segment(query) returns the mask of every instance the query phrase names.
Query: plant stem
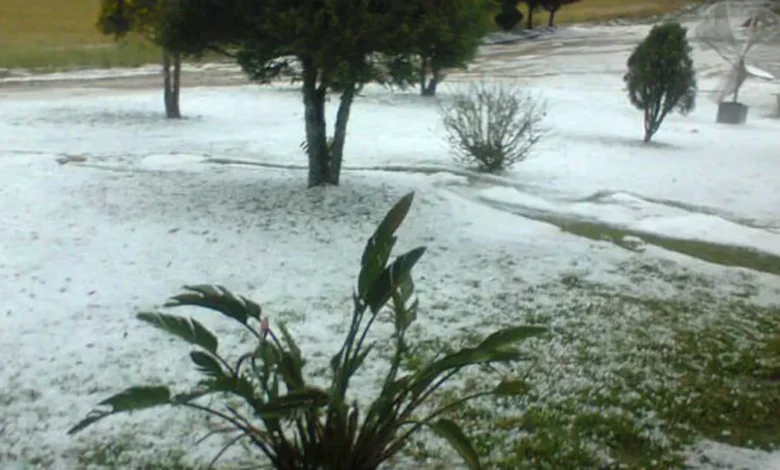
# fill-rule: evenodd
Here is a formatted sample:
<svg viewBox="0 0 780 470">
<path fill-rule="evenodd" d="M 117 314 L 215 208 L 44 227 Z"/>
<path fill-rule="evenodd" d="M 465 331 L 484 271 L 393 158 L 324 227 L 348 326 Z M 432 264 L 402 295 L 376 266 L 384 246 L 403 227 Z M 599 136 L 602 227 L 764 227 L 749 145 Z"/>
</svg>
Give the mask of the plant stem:
<svg viewBox="0 0 780 470">
<path fill-rule="evenodd" d="M 208 407 L 192 403 L 181 403 L 181 406 L 188 407 L 211 414 L 229 422 L 239 429 L 253 441 L 269 459 L 274 465 L 278 465 L 278 460 L 267 446 L 267 444 L 259 440 L 256 433 L 258 432 L 262 434 L 262 431 L 256 429 L 251 426 L 252 425 L 246 426 L 236 419 L 226 414 Z"/>
<path fill-rule="evenodd" d="M 472 394 L 455 401 L 454 402 L 435 411 L 422 420 L 416 421 L 407 420 L 405 424 L 413 424 L 413 427 L 396 440 L 402 442 L 407 439 L 413 434 L 419 430 L 422 426 L 427 425 L 429 421 L 451 409 L 461 405 L 466 402 L 480 397 L 493 395 L 494 391 L 490 391 L 486 392 L 481 392 Z"/>
</svg>

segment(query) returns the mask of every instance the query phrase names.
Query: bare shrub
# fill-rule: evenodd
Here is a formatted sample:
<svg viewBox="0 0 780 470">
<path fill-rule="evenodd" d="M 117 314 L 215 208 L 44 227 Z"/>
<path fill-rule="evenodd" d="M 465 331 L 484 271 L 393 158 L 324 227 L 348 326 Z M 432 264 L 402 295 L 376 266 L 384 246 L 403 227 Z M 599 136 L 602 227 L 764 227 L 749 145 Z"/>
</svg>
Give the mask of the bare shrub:
<svg viewBox="0 0 780 470">
<path fill-rule="evenodd" d="M 471 86 L 468 91 L 456 94 L 453 101 L 440 107 L 444 126 L 448 135 L 447 140 L 454 153 L 455 160 L 462 164 L 476 167 L 479 171 L 496 173 L 524 160 L 532 148 L 546 134 L 540 123 L 546 115 L 546 107 L 541 100 L 523 92 L 515 85 L 482 82 Z"/>
</svg>

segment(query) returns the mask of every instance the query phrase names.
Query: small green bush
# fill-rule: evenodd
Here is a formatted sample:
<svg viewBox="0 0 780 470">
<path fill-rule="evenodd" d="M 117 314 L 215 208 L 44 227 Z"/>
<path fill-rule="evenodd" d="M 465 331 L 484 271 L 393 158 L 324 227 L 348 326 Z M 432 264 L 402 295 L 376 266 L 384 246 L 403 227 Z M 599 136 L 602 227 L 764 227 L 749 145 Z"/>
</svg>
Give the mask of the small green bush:
<svg viewBox="0 0 780 470">
<path fill-rule="evenodd" d="M 138 313 L 138 318 L 197 347 L 189 356 L 203 377 L 195 389 L 175 395 L 166 386 L 134 386 L 108 398 L 68 432 L 73 434 L 112 414 L 168 405 L 196 409 L 224 420 L 235 431 L 236 437 L 215 457 L 215 462 L 229 446 L 242 439 L 248 440 L 278 470 L 374 470 L 404 448 L 418 431 L 426 427 L 450 443 L 471 469 L 481 469 L 480 460 L 470 441 L 455 422 L 444 417 L 447 412 L 478 397 L 522 393 L 516 382 L 504 379 L 485 391 L 475 391 L 436 409 L 438 391 L 466 367 L 516 361 L 522 359 L 514 345 L 545 330 L 539 327 L 521 326 L 501 330 L 490 335 L 476 345 L 448 354 L 442 354 L 410 371 L 402 371 L 402 365 L 411 352 L 405 336 L 418 315 L 418 301 L 411 301 L 414 291 L 411 269 L 425 252 L 424 246 L 414 249 L 388 262 L 396 240 L 395 233 L 407 214 L 414 195 L 409 193 L 390 210 L 366 244 L 353 298 L 354 307 L 347 335 L 341 347 L 331 360 L 331 382 L 328 388 L 317 388 L 304 378 L 304 355 L 283 323 L 273 328 L 259 305 L 220 286 L 204 285 L 186 287 L 186 292 L 172 298 L 165 307 L 196 306 L 216 311 L 233 320 L 249 331 L 255 340 L 250 350 L 229 361 L 219 349 L 219 339 L 196 320 L 162 313 Z M 377 397 L 365 407 L 347 400 L 350 380 L 366 361 L 377 343 L 367 340 L 370 329 L 388 302 L 395 328 L 389 343 L 393 349 L 389 367 Z M 199 401 L 203 396 L 221 394 L 221 407 L 210 407 Z M 231 406 L 231 397 L 240 399 L 244 407 Z"/>
<path fill-rule="evenodd" d="M 667 114 L 676 108 L 683 116 L 694 109 L 697 87 L 690 46 L 686 38 L 687 30 L 677 22 L 672 22 L 654 26 L 647 37 L 638 45 L 628 60 L 628 72 L 623 78 L 627 85 L 630 101 L 637 108 L 644 111 L 644 141 L 648 143 L 658 130 Z"/>
</svg>

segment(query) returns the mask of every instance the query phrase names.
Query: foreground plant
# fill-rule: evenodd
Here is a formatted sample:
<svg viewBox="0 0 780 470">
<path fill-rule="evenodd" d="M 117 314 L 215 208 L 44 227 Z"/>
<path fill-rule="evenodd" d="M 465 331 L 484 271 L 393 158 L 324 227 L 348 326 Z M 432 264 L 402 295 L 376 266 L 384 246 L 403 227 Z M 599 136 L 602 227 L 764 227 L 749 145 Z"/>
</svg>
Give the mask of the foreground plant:
<svg viewBox="0 0 780 470">
<path fill-rule="evenodd" d="M 407 331 L 417 317 L 418 301 L 410 302 L 414 291 L 411 270 L 424 253 L 424 247 L 414 249 L 389 262 L 396 239 L 395 232 L 407 214 L 414 194 L 407 194 L 389 211 L 367 243 L 361 261 L 351 323 L 343 345 L 330 361 L 332 378 L 329 388 L 314 387 L 303 378 L 304 357 L 285 325 L 279 324 L 277 335 L 271 328 L 259 305 L 220 286 L 201 285 L 185 287 L 186 292 L 172 298 L 165 307 L 197 306 L 216 311 L 247 328 L 256 340 L 254 348 L 231 362 L 219 352 L 217 337 L 196 320 L 160 313 L 139 313 L 137 318 L 199 347 L 189 355 L 204 378 L 192 391 L 175 395 L 165 386 L 138 386 L 129 388 L 99 403 L 104 408 L 94 410 L 67 432 L 73 434 L 112 414 L 166 405 L 197 409 L 220 418 L 229 424 L 237 434 L 215 457 L 211 465 L 232 445 L 246 438 L 266 456 L 274 468 L 281 470 L 374 470 L 399 452 L 424 426 L 449 442 L 471 469 L 482 469 L 477 455 L 469 440 L 456 423 L 442 416 L 448 411 L 480 396 L 515 393 L 517 383 L 505 379 L 489 390 L 470 394 L 437 409 L 425 406 L 435 401 L 435 392 L 466 367 L 517 361 L 521 356 L 512 346 L 525 339 L 543 333 L 543 327 L 521 326 L 497 331 L 475 346 L 445 355 L 409 373 L 402 371 L 403 360 L 408 356 Z M 348 399 L 350 380 L 364 363 L 377 343 L 368 341 L 368 333 L 384 306 L 389 303 L 395 328 L 392 340 L 394 348 L 389 368 L 377 397 L 365 407 Z M 228 394 L 222 407 L 214 408 L 198 403 L 199 398 L 213 394 Z M 239 398 L 245 406 L 241 409 L 227 404 L 230 396 Z"/>
</svg>

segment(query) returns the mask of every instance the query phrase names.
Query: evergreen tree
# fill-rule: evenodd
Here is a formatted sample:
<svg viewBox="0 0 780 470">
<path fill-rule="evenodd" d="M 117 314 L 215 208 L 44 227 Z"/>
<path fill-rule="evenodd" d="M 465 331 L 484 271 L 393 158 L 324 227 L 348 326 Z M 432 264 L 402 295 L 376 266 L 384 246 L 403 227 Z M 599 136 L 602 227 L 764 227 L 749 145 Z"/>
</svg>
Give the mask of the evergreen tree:
<svg viewBox="0 0 780 470">
<path fill-rule="evenodd" d="M 169 0 L 101 0 L 101 6 L 97 24 L 98 29 L 105 35 L 111 35 L 118 39 L 123 38 L 131 33 L 136 33 L 158 45 L 162 45 L 163 41 L 164 22 L 171 7 Z M 163 48 L 162 62 L 164 79 L 164 103 L 167 118 L 181 118 L 180 105 L 180 81 L 182 56 L 181 51 L 172 44 Z"/>
<path fill-rule="evenodd" d="M 644 141 L 648 143 L 660 127 L 667 114 L 675 109 L 682 114 L 686 114 L 694 108 L 697 87 L 690 46 L 686 38 L 687 30 L 677 22 L 672 22 L 654 26 L 647 37 L 638 45 L 628 60 L 628 72 L 624 77 L 628 90 L 630 100 L 633 105 L 644 112 Z"/>
<path fill-rule="evenodd" d="M 438 85 L 445 77 L 442 71 L 447 68 L 465 67 L 467 63 L 475 57 L 481 39 L 489 32 L 490 26 L 488 13 L 490 4 L 484 0 L 436 0 L 423 3 L 423 20 L 413 34 L 416 46 L 414 51 L 419 61 L 418 68 L 420 91 L 423 96 L 434 96 Z"/>
<path fill-rule="evenodd" d="M 495 15 L 494 20 L 497 25 L 504 31 L 511 31 L 525 16 L 517 9 L 518 0 L 496 0 L 496 2 L 500 4 L 500 11 Z"/>
<path fill-rule="evenodd" d="M 549 14 L 548 27 L 555 27 L 555 15 L 563 6 L 571 4 L 580 2 L 582 0 L 541 0 L 541 7 L 546 10 Z"/>
<path fill-rule="evenodd" d="M 405 81 L 407 77 L 400 69 L 409 63 L 406 59 L 419 51 L 415 33 L 422 30 L 433 3 L 446 4 L 443 0 L 170 0 L 176 6 L 167 20 L 164 43 L 181 47 L 188 53 L 199 53 L 205 50 L 216 50 L 233 56 L 251 79 L 263 83 L 290 71 L 302 86 L 306 142 L 309 166 L 308 183 L 310 187 L 327 184 L 338 185 L 351 105 L 360 89 L 368 82 L 396 83 Z M 328 93 L 340 94 L 333 136 L 327 136 L 325 104 Z"/>
<path fill-rule="evenodd" d="M 526 28 L 530 30 L 534 28 L 534 12 L 538 10 L 542 5 L 543 0 L 520 0 L 527 5 L 528 13 L 526 16 L 526 22 L 527 20 Z"/>
</svg>

